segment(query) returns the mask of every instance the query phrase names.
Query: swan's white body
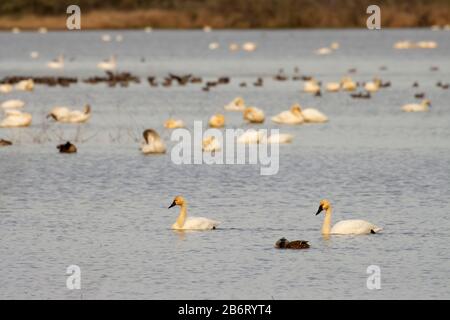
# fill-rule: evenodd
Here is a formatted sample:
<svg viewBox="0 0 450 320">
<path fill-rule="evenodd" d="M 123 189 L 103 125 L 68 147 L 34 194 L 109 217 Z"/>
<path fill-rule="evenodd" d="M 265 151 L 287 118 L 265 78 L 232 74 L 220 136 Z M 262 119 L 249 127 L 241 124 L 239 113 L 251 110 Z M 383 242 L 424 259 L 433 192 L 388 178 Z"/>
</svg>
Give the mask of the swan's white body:
<svg viewBox="0 0 450 320">
<path fill-rule="evenodd" d="M 324 221 L 322 227 L 322 235 L 339 234 L 343 235 L 348 234 L 364 234 L 377 233 L 383 229 L 369 222 L 362 220 L 344 220 L 337 223 L 331 228 L 331 224 L 332 208 L 330 204 L 327 200 L 322 200 L 318 211 L 316 215 L 325 210 L 325 216 Z"/>
<path fill-rule="evenodd" d="M 271 118 L 272 121 L 276 123 L 283 124 L 302 124 L 304 121 L 304 119 L 301 113 L 302 112 L 297 112 L 291 108 L 291 110 L 284 111 Z"/>
<path fill-rule="evenodd" d="M 225 119 L 224 115 L 220 114 L 216 114 L 212 116 L 211 117 L 208 123 L 210 127 L 215 128 L 220 128 L 224 126 L 225 124 Z"/>
<path fill-rule="evenodd" d="M 309 80 L 304 83 L 304 92 L 311 93 L 316 93 L 320 91 L 320 87 L 318 83 L 314 80 Z"/>
<path fill-rule="evenodd" d="M 265 115 L 263 111 L 261 109 L 254 107 L 247 107 L 243 112 L 244 120 L 251 123 L 263 123 L 265 119 Z"/>
<path fill-rule="evenodd" d="M 356 90 L 357 86 L 356 82 L 354 81 L 350 78 L 346 77 L 341 80 L 341 86 L 343 90 L 348 91 L 352 91 Z"/>
<path fill-rule="evenodd" d="M 141 145 L 141 151 L 145 154 L 164 153 L 166 152 L 166 148 L 164 143 L 157 132 L 152 129 L 146 129 L 143 134 L 145 142 Z"/>
<path fill-rule="evenodd" d="M 0 92 L 3 93 L 8 93 L 12 91 L 13 89 L 12 85 L 8 84 L 0 84 Z"/>
<path fill-rule="evenodd" d="M 63 56 L 59 56 L 58 58 L 51 61 L 47 63 L 47 67 L 51 68 L 52 69 L 60 69 L 64 68 L 64 60 Z"/>
<path fill-rule="evenodd" d="M 224 109 L 228 111 L 244 111 L 246 107 L 243 99 L 239 97 L 238 97 L 228 104 L 224 106 Z"/>
<path fill-rule="evenodd" d="M 243 44 L 242 47 L 243 50 L 246 51 L 250 52 L 256 50 L 256 44 L 252 42 L 247 42 Z"/>
<path fill-rule="evenodd" d="M 14 99 L 8 100 L 2 103 L 1 106 L 4 109 L 10 109 L 23 108 L 25 104 L 26 103 L 21 100 Z"/>
<path fill-rule="evenodd" d="M 306 123 L 320 123 L 327 122 L 328 120 L 327 116 L 322 113 L 316 109 L 312 108 L 308 108 L 306 109 L 302 109 L 301 113 Z"/>
<path fill-rule="evenodd" d="M 404 112 L 424 112 L 429 111 L 429 104 L 425 101 L 424 101 L 420 104 L 407 104 L 401 107 Z"/>
<path fill-rule="evenodd" d="M 22 111 L 14 110 L 8 110 L 5 112 L 6 116 L 0 123 L 0 127 L 6 128 L 11 127 L 26 127 L 30 125 L 32 121 L 32 117 L 31 114 L 20 112 Z"/>
<path fill-rule="evenodd" d="M 172 229 L 177 230 L 211 230 L 216 229 L 220 222 L 210 219 L 202 217 L 187 217 L 187 208 L 186 204 L 184 200 L 181 196 L 177 196 L 174 200 L 172 204 L 169 208 L 173 207 L 173 206 L 177 205 L 181 207 L 180 213 L 176 221 L 172 226 Z"/>
<path fill-rule="evenodd" d="M 364 87 L 366 91 L 370 92 L 374 92 L 378 91 L 379 87 L 379 82 L 371 81 L 369 82 L 367 82 Z"/>
<path fill-rule="evenodd" d="M 203 139 L 202 144 L 202 150 L 205 152 L 212 152 L 219 151 L 221 150 L 221 146 L 217 139 L 213 136 L 210 136 Z"/>
<path fill-rule="evenodd" d="M 100 61 L 102 62 L 98 63 L 97 66 L 98 68 L 107 71 L 111 71 L 116 69 L 116 60 L 114 56 L 113 56 L 108 60 Z"/>
<path fill-rule="evenodd" d="M 291 143 L 293 139 L 293 135 L 289 134 L 274 134 L 267 137 L 263 137 L 260 143 L 275 144 L 282 144 Z"/>
<path fill-rule="evenodd" d="M 249 144 L 256 144 L 260 142 L 263 138 L 264 136 L 262 132 L 251 129 L 249 129 L 240 136 L 238 137 L 237 141 L 238 143 Z"/>
<path fill-rule="evenodd" d="M 331 53 L 332 51 L 332 49 L 327 47 L 322 47 L 324 48 L 317 49 L 315 52 L 316 54 L 321 55 L 327 55 Z"/>
<path fill-rule="evenodd" d="M 164 127 L 170 129 L 183 128 L 185 126 L 183 121 L 182 120 L 178 120 L 170 118 L 164 122 Z"/>
<path fill-rule="evenodd" d="M 71 110 L 67 107 L 56 107 L 51 110 L 50 114 L 56 121 L 64 123 L 83 123 L 90 119 L 91 114 L 90 112 L 90 108 L 88 109 L 87 110 L 86 106 L 84 111 L 76 110 Z"/>
<path fill-rule="evenodd" d="M 15 86 L 15 89 L 19 91 L 32 91 L 34 88 L 34 83 L 33 79 L 30 79 L 26 80 L 22 80 L 18 82 Z"/>
<path fill-rule="evenodd" d="M 344 220 L 335 224 L 331 229 L 330 234 L 364 234 L 377 233 L 383 229 L 369 222 L 362 220 Z"/>
<path fill-rule="evenodd" d="M 331 82 L 326 84 L 326 90 L 330 92 L 338 92 L 340 89 L 340 83 L 335 82 Z"/>
</svg>

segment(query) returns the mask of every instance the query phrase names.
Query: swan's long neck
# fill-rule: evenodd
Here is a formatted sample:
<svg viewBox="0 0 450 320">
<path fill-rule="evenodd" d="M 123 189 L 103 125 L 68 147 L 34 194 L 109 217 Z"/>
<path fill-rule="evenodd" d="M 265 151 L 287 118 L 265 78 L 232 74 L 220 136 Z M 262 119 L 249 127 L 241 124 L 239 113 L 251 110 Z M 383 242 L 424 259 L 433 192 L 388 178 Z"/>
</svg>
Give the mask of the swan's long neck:
<svg viewBox="0 0 450 320">
<path fill-rule="evenodd" d="M 180 228 L 182 228 L 185 222 L 187 214 L 187 210 L 186 205 L 184 202 L 181 206 L 180 214 L 179 215 L 176 221 L 176 225 Z"/>
<path fill-rule="evenodd" d="M 326 210 L 325 217 L 322 228 L 322 234 L 326 235 L 330 234 L 331 228 L 331 219 L 332 211 L 331 207 L 330 207 Z"/>
</svg>

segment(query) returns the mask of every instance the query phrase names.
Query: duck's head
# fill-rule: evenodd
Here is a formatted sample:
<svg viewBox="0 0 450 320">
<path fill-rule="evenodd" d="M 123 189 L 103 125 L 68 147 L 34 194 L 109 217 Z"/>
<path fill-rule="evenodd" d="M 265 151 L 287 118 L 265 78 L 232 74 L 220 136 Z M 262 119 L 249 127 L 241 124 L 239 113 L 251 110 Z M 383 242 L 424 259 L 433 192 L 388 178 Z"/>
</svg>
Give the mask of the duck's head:
<svg viewBox="0 0 450 320">
<path fill-rule="evenodd" d="M 316 214 L 317 215 L 323 211 L 324 210 L 326 211 L 327 210 L 331 207 L 330 202 L 328 200 L 324 199 L 325 200 L 321 200 L 318 210 Z"/>
<path fill-rule="evenodd" d="M 173 201 L 172 204 L 168 207 L 169 209 L 177 205 L 180 206 L 184 204 L 184 198 L 181 196 L 176 196 Z"/>
<path fill-rule="evenodd" d="M 297 114 L 301 114 L 302 110 L 301 111 L 301 106 L 297 103 L 291 106 L 291 112 Z"/>
</svg>

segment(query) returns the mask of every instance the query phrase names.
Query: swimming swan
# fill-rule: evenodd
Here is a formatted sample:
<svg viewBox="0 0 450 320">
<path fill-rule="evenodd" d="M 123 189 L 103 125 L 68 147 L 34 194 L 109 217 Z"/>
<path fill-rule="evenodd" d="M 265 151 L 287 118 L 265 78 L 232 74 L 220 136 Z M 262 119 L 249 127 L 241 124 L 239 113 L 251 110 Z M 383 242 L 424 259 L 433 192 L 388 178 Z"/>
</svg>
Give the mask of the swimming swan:
<svg viewBox="0 0 450 320">
<path fill-rule="evenodd" d="M 68 123 L 83 123 L 90 119 L 91 113 L 91 108 L 89 104 L 85 105 L 85 106 L 83 111 L 75 110 L 71 110 L 66 107 L 54 107 L 51 111 L 47 116 L 47 118 L 50 117 L 59 122 Z"/>
<path fill-rule="evenodd" d="M 169 129 L 182 128 L 184 127 L 184 122 L 182 120 L 178 120 L 170 118 L 164 122 L 164 127 Z"/>
<path fill-rule="evenodd" d="M 8 84 L 0 84 L 0 92 L 3 93 L 8 93 L 12 91 L 13 89 L 12 85 Z"/>
<path fill-rule="evenodd" d="M 304 83 L 304 87 L 303 91 L 309 93 L 316 93 L 320 92 L 320 86 L 316 80 L 309 80 Z"/>
<path fill-rule="evenodd" d="M 221 149 L 220 143 L 218 141 L 214 136 L 209 136 L 205 138 L 204 138 L 202 142 L 202 150 L 205 152 L 211 152 L 220 151 Z"/>
<path fill-rule="evenodd" d="M 273 122 L 283 124 L 300 124 L 304 122 L 304 120 L 300 106 L 301 105 L 295 104 L 291 106 L 290 110 L 286 111 L 284 111 L 273 117 L 271 119 Z"/>
<path fill-rule="evenodd" d="M 157 132 L 152 129 L 148 129 L 143 132 L 143 136 L 145 141 L 146 142 L 141 145 L 141 149 L 142 153 L 146 154 L 159 153 L 164 153 L 166 152 L 166 148 L 164 143 Z"/>
<path fill-rule="evenodd" d="M 383 229 L 369 222 L 362 220 L 344 220 L 337 223 L 331 228 L 331 220 L 332 210 L 331 205 L 328 200 L 322 200 L 316 215 L 325 210 L 325 217 L 322 228 L 322 235 L 337 234 L 364 234 L 377 233 Z"/>
<path fill-rule="evenodd" d="M 52 69 L 60 69 L 64 68 L 64 59 L 63 55 L 60 55 L 59 57 L 47 63 L 47 67 L 48 67 Z"/>
<path fill-rule="evenodd" d="M 356 82 L 351 79 L 350 77 L 345 77 L 341 79 L 341 86 L 343 90 L 348 91 L 352 91 L 356 90 L 357 86 Z"/>
<path fill-rule="evenodd" d="M 187 206 L 185 201 L 183 197 L 177 196 L 169 207 L 169 209 L 177 205 L 181 207 L 180 213 L 176 221 L 172 226 L 172 229 L 177 230 L 214 230 L 219 224 L 219 222 L 209 219 L 201 217 L 191 217 L 187 218 Z"/>
<path fill-rule="evenodd" d="M 209 120 L 209 126 L 213 128 L 219 128 L 224 127 L 225 123 L 225 119 L 224 115 L 220 114 L 214 114 Z"/>
<path fill-rule="evenodd" d="M 26 127 L 30 125 L 32 121 L 32 117 L 31 114 L 22 112 L 17 110 L 7 110 L 5 111 L 6 117 L 0 123 L 0 127 L 6 128 L 11 127 Z"/>
<path fill-rule="evenodd" d="M 1 106 L 4 109 L 10 109 L 23 108 L 25 104 L 26 103 L 21 100 L 14 99 L 8 100 L 2 103 Z"/>
<path fill-rule="evenodd" d="M 250 123 L 263 123 L 265 119 L 265 117 L 264 113 L 261 109 L 254 107 L 246 107 L 243 112 L 243 119 Z"/>
<path fill-rule="evenodd" d="M 429 111 L 429 107 L 431 106 L 431 102 L 428 100 L 426 99 L 422 101 L 421 104 L 407 104 L 401 107 L 404 112 L 422 112 Z"/>
<path fill-rule="evenodd" d="M 228 111 L 244 111 L 246 107 L 245 104 L 244 99 L 240 97 L 238 97 L 228 104 L 224 106 L 224 109 Z"/>
<path fill-rule="evenodd" d="M 292 134 L 274 134 L 269 137 L 260 130 L 257 131 L 253 129 L 249 129 L 240 136 L 238 137 L 237 142 L 244 144 L 272 144 L 276 143 L 279 144 L 283 144 L 292 142 L 293 138 Z"/>
<path fill-rule="evenodd" d="M 111 71 L 116 69 L 116 59 L 114 55 L 109 58 L 111 59 L 104 60 L 97 64 L 97 67 L 100 69 L 107 71 Z"/>
<path fill-rule="evenodd" d="M 34 89 L 34 83 L 33 79 L 28 79 L 26 80 L 22 80 L 18 82 L 15 86 L 15 89 L 19 91 L 33 91 Z"/>
<path fill-rule="evenodd" d="M 303 118 L 305 122 L 310 123 L 320 123 L 327 122 L 328 120 L 327 116 L 318 110 L 313 108 L 308 108 L 304 109 L 301 109 L 301 113 Z"/>
<path fill-rule="evenodd" d="M 337 82 L 331 82 L 326 84 L 326 90 L 329 92 L 338 92 L 340 90 L 341 84 Z"/>
</svg>

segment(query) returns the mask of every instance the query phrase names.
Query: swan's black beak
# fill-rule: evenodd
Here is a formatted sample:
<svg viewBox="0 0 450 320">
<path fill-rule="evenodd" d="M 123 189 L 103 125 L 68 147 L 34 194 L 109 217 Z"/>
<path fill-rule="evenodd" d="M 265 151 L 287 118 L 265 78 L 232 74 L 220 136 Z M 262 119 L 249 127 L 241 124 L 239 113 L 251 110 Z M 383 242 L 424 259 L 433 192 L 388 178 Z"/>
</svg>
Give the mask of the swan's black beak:
<svg viewBox="0 0 450 320">
<path fill-rule="evenodd" d="M 320 205 L 316 214 L 317 215 L 323 211 L 323 207 L 324 206 Z"/>
<path fill-rule="evenodd" d="M 175 206 L 176 206 L 175 199 L 170 206 L 167 208 L 169 209 Z"/>
</svg>

